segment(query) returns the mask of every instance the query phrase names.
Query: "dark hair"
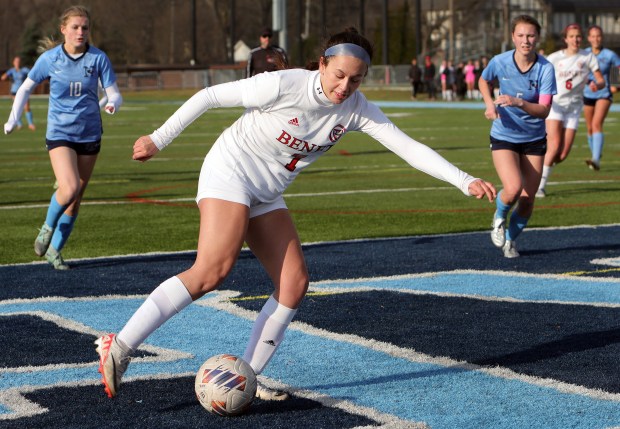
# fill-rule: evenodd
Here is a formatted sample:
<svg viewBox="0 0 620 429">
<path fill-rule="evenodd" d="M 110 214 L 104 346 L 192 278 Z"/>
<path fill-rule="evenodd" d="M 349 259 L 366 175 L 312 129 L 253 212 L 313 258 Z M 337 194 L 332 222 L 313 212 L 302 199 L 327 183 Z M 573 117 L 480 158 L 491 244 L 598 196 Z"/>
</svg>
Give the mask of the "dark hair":
<svg viewBox="0 0 620 429">
<path fill-rule="evenodd" d="M 349 43 L 357 45 L 363 48 L 368 54 L 372 62 L 373 52 L 374 51 L 372 43 L 359 33 L 355 27 L 348 27 L 342 32 L 332 35 L 326 42 L 322 48 L 320 56 L 326 65 L 329 63 L 329 57 L 324 57 L 324 52 L 332 46 L 344 43 Z M 315 70 L 319 68 L 319 61 L 314 61 L 307 64 L 306 68 L 310 70 Z"/>
<path fill-rule="evenodd" d="M 533 25 L 536 29 L 538 35 L 540 35 L 541 31 L 541 26 L 538 21 L 534 18 L 528 15 L 520 15 L 513 19 L 511 27 L 511 31 L 513 34 L 515 30 L 517 25 L 522 23 L 524 24 L 528 24 Z"/>
<path fill-rule="evenodd" d="M 590 25 L 592 26 L 588 27 L 587 34 L 589 35 L 590 31 L 595 29 L 598 30 L 603 36 L 603 31 L 601 27 L 598 25 Z"/>
<path fill-rule="evenodd" d="M 563 38 L 566 38 L 569 30 L 574 29 L 580 30 L 579 31 L 580 33 L 583 37 L 583 32 L 581 27 L 580 25 L 576 23 L 571 23 L 573 24 L 569 24 L 563 29 L 562 34 L 561 32 Z"/>
</svg>

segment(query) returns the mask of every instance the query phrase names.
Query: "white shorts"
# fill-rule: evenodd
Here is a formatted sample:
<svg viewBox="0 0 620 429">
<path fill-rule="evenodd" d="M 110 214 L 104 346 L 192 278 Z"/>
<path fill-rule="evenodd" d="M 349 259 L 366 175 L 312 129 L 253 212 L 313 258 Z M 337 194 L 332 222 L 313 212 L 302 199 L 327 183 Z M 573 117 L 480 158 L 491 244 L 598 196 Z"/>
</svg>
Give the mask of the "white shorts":
<svg viewBox="0 0 620 429">
<path fill-rule="evenodd" d="M 249 218 L 253 218 L 278 209 L 288 209 L 281 194 L 271 201 L 259 201 L 253 194 L 250 186 L 235 174 L 231 171 L 227 172 L 217 168 L 210 167 L 208 162 L 205 162 L 202 167 L 200 175 L 196 200 L 197 204 L 201 199 L 208 198 L 213 198 L 241 204 L 248 206 L 250 210 Z"/>
<path fill-rule="evenodd" d="M 550 112 L 546 119 L 547 120 L 555 120 L 563 122 L 563 127 L 567 129 L 572 129 L 576 130 L 578 128 L 579 120 L 581 113 L 581 109 L 573 109 L 575 108 L 566 109 L 558 106 L 554 104 L 552 104 Z"/>
</svg>

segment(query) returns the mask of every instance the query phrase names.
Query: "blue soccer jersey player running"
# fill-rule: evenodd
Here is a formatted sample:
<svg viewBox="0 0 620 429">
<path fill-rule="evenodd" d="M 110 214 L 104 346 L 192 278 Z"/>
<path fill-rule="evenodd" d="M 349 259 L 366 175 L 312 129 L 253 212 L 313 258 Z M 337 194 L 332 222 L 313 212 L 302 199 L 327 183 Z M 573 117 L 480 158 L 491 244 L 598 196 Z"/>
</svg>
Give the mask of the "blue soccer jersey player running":
<svg viewBox="0 0 620 429">
<path fill-rule="evenodd" d="M 545 118 L 548 116 L 556 89 L 554 68 L 544 57 L 536 53 L 536 44 L 540 35 L 541 26 L 533 17 L 521 15 L 512 21 L 512 39 L 516 49 L 495 56 L 484 70 L 479 81 L 479 88 L 486 106 L 485 117 L 493 122 L 490 135 L 492 158 L 503 187 L 496 199 L 497 209 L 494 216 L 491 235 L 494 245 L 502 249 L 505 257 L 512 258 L 520 256 L 513 243 L 525 227 L 533 212 L 534 200 L 541 177 L 546 146 Z M 494 100 L 491 84 L 496 78 L 499 83 L 499 95 Z M 507 230 L 506 225 L 509 211 L 516 203 L 517 207 L 513 210 Z"/>
<path fill-rule="evenodd" d="M 604 144 L 603 123 L 609 111 L 612 101 L 612 94 L 610 82 L 610 73 L 613 68 L 620 68 L 620 57 L 614 52 L 609 49 L 603 47 L 603 34 L 602 29 L 598 26 L 591 26 L 588 30 L 587 37 L 590 47 L 586 50 L 594 53 L 598 61 L 600 71 L 603 75 L 606 84 L 604 88 L 600 90 L 595 90 L 595 83 L 593 75 L 590 75 L 589 82 L 584 91 L 584 114 L 586 122 L 588 143 L 591 153 L 591 158 L 585 161 L 590 168 L 596 171 L 600 170 L 600 161 Z"/>
<path fill-rule="evenodd" d="M 19 88 L 25 80 L 30 70 L 28 67 L 21 67 L 21 58 L 17 55 L 13 60 L 13 67 L 5 72 L 0 78 L 2 80 L 11 80 L 11 85 L 10 92 L 14 99 Z M 24 109 L 28 124 L 29 129 L 34 131 L 36 127 L 33 120 L 33 116 L 28 99 L 26 101 Z M 21 129 L 22 125 L 21 118 L 18 118 L 17 127 Z"/>
<path fill-rule="evenodd" d="M 50 80 L 50 90 L 46 144 L 58 186 L 51 198 L 45 221 L 34 243 L 35 254 L 44 256 L 55 269 L 65 270 L 69 268 L 59 253 L 71 234 L 86 187 L 92 174 L 101 145 L 102 127 L 98 95 L 98 80 L 102 83 L 108 98 L 105 111 L 112 115 L 123 102 L 110 61 L 104 52 L 88 44 L 90 16 L 88 10 L 80 6 L 73 6 L 65 10 L 60 19 L 60 30 L 64 37 L 64 43 L 56 45 L 50 40 L 46 41 L 47 51 L 40 56 L 17 93 L 8 121 L 4 126 L 5 133 L 9 134 L 16 126 L 26 100 L 34 87 L 46 79 Z"/>
</svg>

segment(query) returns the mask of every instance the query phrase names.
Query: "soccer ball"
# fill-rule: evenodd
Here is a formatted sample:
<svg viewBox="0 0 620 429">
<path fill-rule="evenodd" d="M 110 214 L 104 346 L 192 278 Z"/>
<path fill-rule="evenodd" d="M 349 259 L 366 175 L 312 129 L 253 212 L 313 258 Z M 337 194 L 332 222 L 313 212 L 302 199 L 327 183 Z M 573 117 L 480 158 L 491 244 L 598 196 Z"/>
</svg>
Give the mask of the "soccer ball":
<svg viewBox="0 0 620 429">
<path fill-rule="evenodd" d="M 224 416 L 232 416 L 240 414 L 248 409 L 255 397 L 257 385 L 256 375 L 250 365 L 242 359 L 236 356 L 228 354 L 220 354 L 212 357 L 205 361 L 196 374 L 195 383 L 195 392 L 200 403 L 205 409 L 214 414 Z"/>
</svg>

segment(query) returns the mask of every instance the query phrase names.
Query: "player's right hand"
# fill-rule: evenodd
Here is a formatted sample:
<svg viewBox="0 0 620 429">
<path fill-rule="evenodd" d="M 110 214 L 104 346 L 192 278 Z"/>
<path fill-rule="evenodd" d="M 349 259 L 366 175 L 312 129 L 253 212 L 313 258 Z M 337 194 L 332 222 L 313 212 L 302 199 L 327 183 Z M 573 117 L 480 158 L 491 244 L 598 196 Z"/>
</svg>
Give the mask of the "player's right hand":
<svg viewBox="0 0 620 429">
<path fill-rule="evenodd" d="M 499 118 L 499 115 L 495 106 L 495 105 L 491 106 L 487 106 L 485 111 L 485 115 L 486 119 L 490 120 L 494 120 Z"/>
<path fill-rule="evenodd" d="M 133 148 L 133 159 L 138 161 L 143 162 L 147 161 L 160 151 L 155 144 L 149 136 L 142 136 L 135 141 Z"/>
</svg>

